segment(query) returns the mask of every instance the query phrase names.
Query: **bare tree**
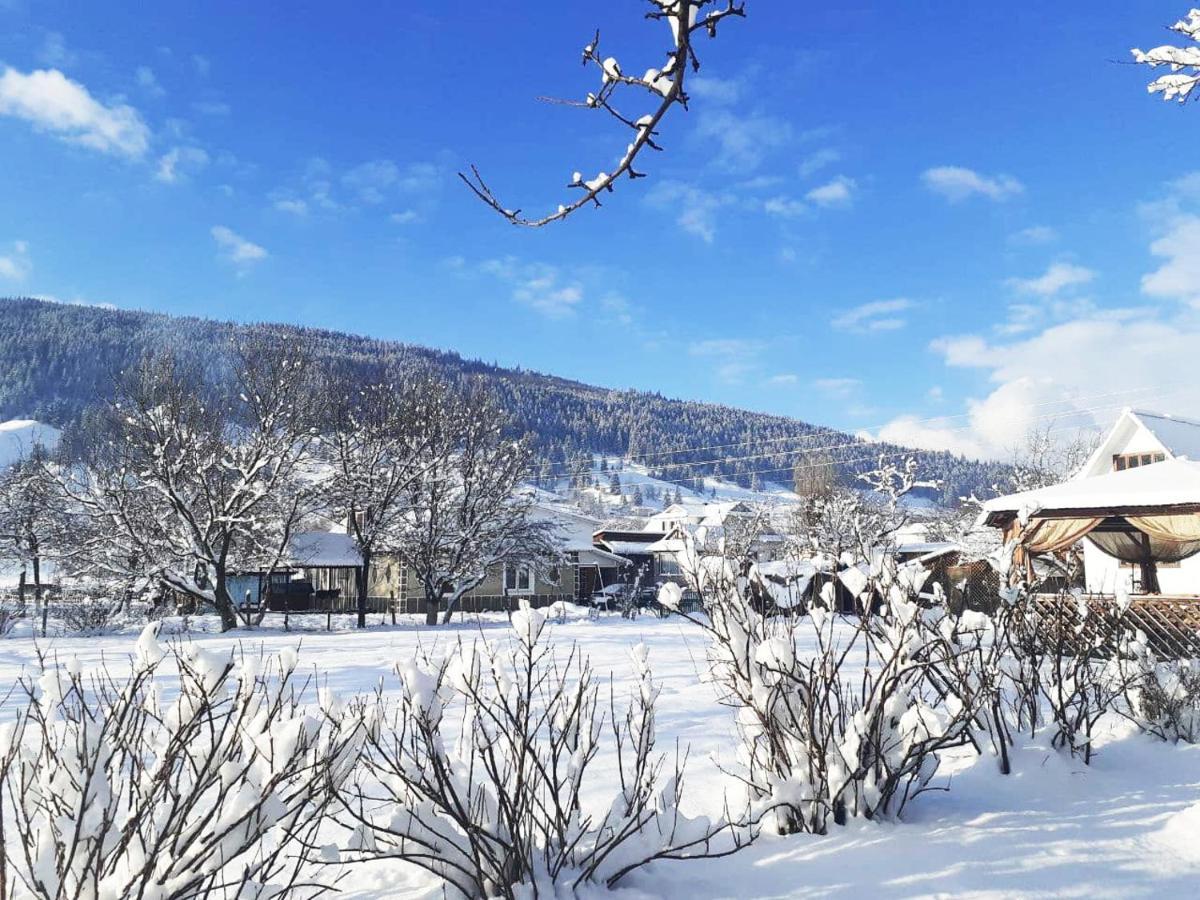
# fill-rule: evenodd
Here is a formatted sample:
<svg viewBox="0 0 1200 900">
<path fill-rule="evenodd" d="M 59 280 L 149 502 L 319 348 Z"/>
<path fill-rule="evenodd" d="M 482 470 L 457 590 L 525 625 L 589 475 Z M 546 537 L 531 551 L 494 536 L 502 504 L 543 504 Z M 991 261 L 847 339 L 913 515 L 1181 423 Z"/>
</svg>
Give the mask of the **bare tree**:
<svg viewBox="0 0 1200 900">
<path fill-rule="evenodd" d="M 396 522 L 396 550 L 423 587 L 427 624 L 436 624 L 439 607 L 445 601 L 444 622 L 449 622 L 462 597 L 483 583 L 489 572 L 500 566 L 546 570 L 556 556 L 552 526 L 531 516 L 532 498 L 520 489 L 529 469 L 531 454 L 527 443 L 504 437 L 502 412 L 480 384 L 472 383 L 460 390 L 446 390 L 431 404 L 421 458 L 422 476 L 411 482 L 407 494 L 408 512 Z"/>
<path fill-rule="evenodd" d="M 48 470 L 49 460 L 48 450 L 36 444 L 27 457 L 17 461 L 0 475 L 0 555 L 30 566 L 32 571 L 35 608 L 42 606 L 42 568 L 49 546 L 60 529 L 62 521 L 60 502 Z M 25 579 L 23 568 L 21 579 L 21 602 L 23 606 Z"/>
<path fill-rule="evenodd" d="M 661 68 L 648 68 L 643 75 L 633 75 L 633 67 L 623 68 L 615 57 L 601 55 L 599 31 L 583 50 L 583 65 L 595 67 L 602 80 L 599 89 L 580 102 L 568 102 L 572 105 L 605 111 L 631 133 L 631 140 L 611 172 L 601 172 L 592 178 L 576 171 L 567 186 L 580 196 L 547 215 L 533 218 L 523 216 L 521 210 L 508 208 L 499 200 L 473 165 L 470 175 L 459 173 L 460 177 L 480 199 L 516 226 L 539 227 L 564 219 L 590 203 L 600 207 L 600 194 L 614 190 L 615 184 L 625 175 L 631 180 L 646 176 L 634 166 L 638 158 L 646 148 L 662 150 L 656 140 L 659 126 L 674 106 L 688 107 L 689 98 L 684 86 L 689 71 L 698 71 L 700 66 L 694 46 L 695 37 L 702 32 L 715 38 L 720 23 L 728 17 L 745 17 L 744 4 L 731 0 L 647 0 L 652 9 L 645 14 L 647 19 L 666 22 L 672 34 L 666 62 Z M 656 105 L 641 116 L 621 111 L 616 104 L 616 95 L 622 87 L 630 88 L 634 94 L 648 95 Z"/>
<path fill-rule="evenodd" d="M 825 500 L 831 496 L 840 485 L 840 480 L 834 459 L 827 452 L 811 456 L 807 456 L 793 469 L 793 488 L 795 493 L 801 497 L 802 501 L 808 503 Z"/>
<path fill-rule="evenodd" d="M 316 405 L 320 397 L 304 365 L 302 348 L 261 339 L 232 348 L 232 386 L 207 384 L 198 372 L 166 353 L 146 359 L 126 377 L 107 416 L 108 434 L 97 442 L 85 464 L 64 470 L 63 489 L 84 524 L 73 555 L 84 570 L 99 575 L 153 581 L 216 608 L 224 631 L 237 626 L 239 609 L 229 590 L 229 576 L 241 572 L 271 572 L 286 558 L 292 532 L 312 502 L 315 493 L 306 468 L 316 433 Z"/>
<path fill-rule="evenodd" d="M 366 385 L 349 380 L 333 391 L 335 400 L 330 426 L 321 439 L 322 453 L 331 471 L 322 488 L 326 504 L 339 516 L 345 516 L 347 532 L 353 539 L 361 560 L 357 573 L 358 627 L 365 628 L 372 564 L 376 553 L 401 545 L 412 510 L 415 481 L 432 475 L 431 470 L 444 460 L 439 456 L 454 449 L 445 443 L 434 447 L 437 429 L 429 426 L 441 405 L 444 389 L 426 376 L 393 372 L 376 383 Z"/>
<path fill-rule="evenodd" d="M 1200 47 L 1164 45 L 1145 51 L 1136 48 L 1131 51 L 1135 62 L 1154 68 L 1166 65 L 1172 73 L 1160 76 L 1148 85 L 1148 92 L 1161 94 L 1164 100 L 1188 101 L 1200 78 Z M 1194 43 L 1200 42 L 1200 10 L 1192 9 L 1185 18 L 1170 26 L 1171 30 L 1186 37 Z"/>
</svg>

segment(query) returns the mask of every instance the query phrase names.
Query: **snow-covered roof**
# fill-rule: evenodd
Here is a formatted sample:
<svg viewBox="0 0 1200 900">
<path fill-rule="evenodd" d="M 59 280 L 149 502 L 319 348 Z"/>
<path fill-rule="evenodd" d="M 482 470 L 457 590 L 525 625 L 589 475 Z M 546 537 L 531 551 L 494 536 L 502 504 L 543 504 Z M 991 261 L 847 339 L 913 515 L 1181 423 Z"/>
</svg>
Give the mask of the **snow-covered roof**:
<svg viewBox="0 0 1200 900">
<path fill-rule="evenodd" d="M 361 565 L 361 557 L 351 535 L 338 532 L 303 532 L 293 536 L 289 546 L 289 555 L 291 563 L 296 566 L 314 568 L 333 568 L 356 567 Z"/>
<path fill-rule="evenodd" d="M 680 538 L 672 537 L 666 537 L 656 542 L 645 547 L 642 553 L 683 553 L 687 548 L 687 542 Z"/>
<path fill-rule="evenodd" d="M 632 555 L 645 555 L 649 553 L 648 547 L 653 545 L 645 542 L 615 539 L 604 541 L 605 546 L 613 553 L 625 557 Z"/>
<path fill-rule="evenodd" d="M 1125 408 L 1086 462 L 1074 477 L 1080 479 L 1100 476 L 1112 471 L 1112 460 L 1115 455 L 1131 453 L 1163 452 L 1168 458 L 1200 460 L 1200 422 L 1163 413 Z"/>
<path fill-rule="evenodd" d="M 589 547 L 577 551 L 579 564 L 583 566 L 598 566 L 602 568 L 619 568 L 628 564 L 629 560 L 621 556 L 596 547 Z"/>
<path fill-rule="evenodd" d="M 1068 482 L 1041 489 L 995 498 L 984 503 L 983 510 L 989 518 L 1001 514 L 1045 511 L 1102 510 L 1112 509 L 1200 505 L 1200 462 L 1176 459 L 1151 465 Z"/>
<path fill-rule="evenodd" d="M 593 536 L 602 523 L 600 520 L 555 504 L 540 502 L 533 505 L 531 514 L 534 519 L 552 523 L 555 527 L 560 545 L 564 551 L 579 551 L 594 547 Z"/>
<path fill-rule="evenodd" d="M 1200 422 L 1165 414 L 1134 409 L 1130 413 L 1143 423 L 1161 442 L 1171 455 L 1177 458 L 1183 457 L 1200 462 Z"/>
</svg>

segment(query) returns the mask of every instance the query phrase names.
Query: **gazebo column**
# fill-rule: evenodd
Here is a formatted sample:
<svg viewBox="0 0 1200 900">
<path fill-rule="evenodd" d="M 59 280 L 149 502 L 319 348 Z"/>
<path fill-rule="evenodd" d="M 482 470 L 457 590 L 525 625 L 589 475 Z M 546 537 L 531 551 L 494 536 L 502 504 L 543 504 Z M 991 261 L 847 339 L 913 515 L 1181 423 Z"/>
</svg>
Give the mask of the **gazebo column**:
<svg viewBox="0 0 1200 900">
<path fill-rule="evenodd" d="M 1157 568 L 1157 564 L 1152 555 L 1151 539 L 1148 534 L 1140 533 L 1140 539 L 1142 547 L 1142 559 L 1140 564 L 1142 592 L 1148 594 L 1160 594 L 1160 589 Z"/>
</svg>

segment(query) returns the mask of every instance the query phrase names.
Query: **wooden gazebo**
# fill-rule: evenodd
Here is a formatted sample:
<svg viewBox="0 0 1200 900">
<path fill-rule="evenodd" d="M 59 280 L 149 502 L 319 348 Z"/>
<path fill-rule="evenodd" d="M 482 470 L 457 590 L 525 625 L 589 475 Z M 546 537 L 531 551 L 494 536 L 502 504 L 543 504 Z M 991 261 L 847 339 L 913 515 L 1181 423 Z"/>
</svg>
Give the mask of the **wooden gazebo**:
<svg viewBox="0 0 1200 900">
<path fill-rule="evenodd" d="M 985 523 L 1003 530 L 1006 542 L 1015 545 L 1019 561 L 1027 563 L 1031 556 L 1064 552 L 1085 540 L 1115 559 L 1138 568 L 1134 594 L 1160 595 L 1158 566 L 1181 562 L 1200 553 L 1200 463 L 1177 459 L 1091 478 L 1079 479 L 1042 489 L 997 498 L 984 504 Z M 1200 583 L 1189 596 L 1200 596 Z"/>
</svg>

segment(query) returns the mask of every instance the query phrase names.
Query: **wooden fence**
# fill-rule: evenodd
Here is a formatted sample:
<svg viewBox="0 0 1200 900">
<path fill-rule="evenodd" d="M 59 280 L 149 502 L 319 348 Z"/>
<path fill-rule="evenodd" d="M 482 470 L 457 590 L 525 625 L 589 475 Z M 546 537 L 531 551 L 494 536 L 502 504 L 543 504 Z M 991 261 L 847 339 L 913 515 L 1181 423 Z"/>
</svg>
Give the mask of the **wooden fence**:
<svg viewBox="0 0 1200 900">
<path fill-rule="evenodd" d="M 1101 595 L 1042 595 L 1035 597 L 1042 615 L 1042 628 L 1073 636 L 1075 640 L 1110 651 L 1116 650 L 1126 632 L 1142 632 L 1156 655 L 1163 659 L 1200 658 L 1200 596 L 1147 595 L 1133 597 L 1127 609 L 1122 610 L 1114 597 Z"/>
</svg>

